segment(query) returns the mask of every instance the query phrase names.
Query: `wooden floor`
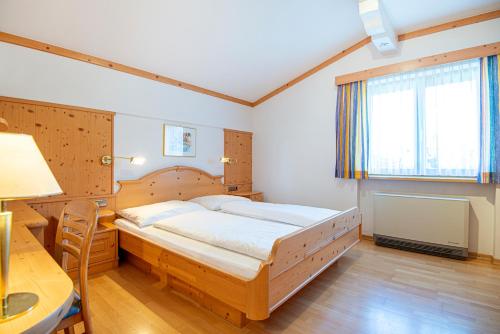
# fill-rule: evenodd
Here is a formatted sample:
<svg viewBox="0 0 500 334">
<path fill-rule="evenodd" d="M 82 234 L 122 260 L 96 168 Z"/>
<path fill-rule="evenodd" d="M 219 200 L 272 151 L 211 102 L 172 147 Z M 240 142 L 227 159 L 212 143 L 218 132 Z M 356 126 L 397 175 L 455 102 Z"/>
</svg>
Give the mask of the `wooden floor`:
<svg viewBox="0 0 500 334">
<path fill-rule="evenodd" d="M 164 287 L 154 278 L 125 263 L 116 269 L 90 279 L 91 310 L 96 333 L 142 334 L 151 333 L 391 333 L 500 333 L 500 267 L 484 263 L 458 261 L 411 253 L 374 246 L 370 241 L 363 241 L 339 261 L 271 315 L 269 320 L 261 322 L 251 322 L 243 329 L 234 327 L 215 315 L 198 307 Z"/>
</svg>

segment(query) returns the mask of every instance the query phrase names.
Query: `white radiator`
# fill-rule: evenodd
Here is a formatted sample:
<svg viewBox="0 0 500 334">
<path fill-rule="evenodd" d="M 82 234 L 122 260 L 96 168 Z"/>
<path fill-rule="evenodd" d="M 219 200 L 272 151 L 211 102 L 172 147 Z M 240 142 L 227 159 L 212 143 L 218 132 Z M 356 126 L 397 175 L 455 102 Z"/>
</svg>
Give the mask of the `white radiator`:
<svg viewBox="0 0 500 334">
<path fill-rule="evenodd" d="M 469 199 L 461 198 L 397 194 L 379 193 L 374 193 L 374 239 L 377 244 L 397 248 L 457 258 L 467 257 L 469 222 Z"/>
</svg>

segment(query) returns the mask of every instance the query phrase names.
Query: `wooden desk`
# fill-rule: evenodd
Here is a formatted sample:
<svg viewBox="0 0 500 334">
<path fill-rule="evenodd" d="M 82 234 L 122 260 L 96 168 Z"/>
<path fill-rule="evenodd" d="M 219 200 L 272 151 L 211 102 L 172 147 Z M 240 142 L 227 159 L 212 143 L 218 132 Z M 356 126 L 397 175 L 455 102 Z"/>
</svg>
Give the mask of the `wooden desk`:
<svg viewBox="0 0 500 334">
<path fill-rule="evenodd" d="M 8 293 L 21 292 L 33 292 L 39 296 L 39 303 L 33 310 L 17 318 L 0 323 L 0 333 L 44 333 L 51 332 L 68 311 L 73 300 L 73 283 L 69 277 L 58 265 L 30 231 L 25 223 L 28 216 L 36 216 L 27 205 L 25 207 L 21 205 L 26 215 L 21 214 L 16 210 L 14 210 L 11 244 L 11 254 Z"/>
<path fill-rule="evenodd" d="M 48 220 L 22 201 L 13 201 L 11 202 L 7 202 L 7 210 L 12 211 L 13 215 L 14 223 L 25 225 L 39 241 L 44 246 L 44 230 L 47 225 L 48 227 Z"/>
</svg>

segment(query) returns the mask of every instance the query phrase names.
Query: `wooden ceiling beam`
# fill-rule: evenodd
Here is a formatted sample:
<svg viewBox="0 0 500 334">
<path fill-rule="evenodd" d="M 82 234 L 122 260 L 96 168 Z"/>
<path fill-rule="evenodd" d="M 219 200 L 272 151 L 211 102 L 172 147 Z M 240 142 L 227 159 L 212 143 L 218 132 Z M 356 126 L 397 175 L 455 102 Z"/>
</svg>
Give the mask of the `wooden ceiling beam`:
<svg viewBox="0 0 500 334">
<path fill-rule="evenodd" d="M 241 99 L 224 94 L 201 87 L 171 78 L 129 66 L 107 60 L 64 48 L 4 32 L 0 32 L 0 42 L 9 43 L 49 53 L 76 60 L 111 69 L 155 81 L 200 93 L 250 107 L 254 106 L 252 102 Z"/>
<path fill-rule="evenodd" d="M 448 52 L 432 56 L 425 57 L 399 63 L 387 65 L 336 77 L 335 82 L 336 85 L 344 84 L 356 81 L 366 80 L 371 78 L 383 76 L 391 74 L 405 72 L 415 70 L 419 68 L 428 67 L 453 62 L 499 54 L 500 52 L 500 42 L 499 42 Z"/>
<path fill-rule="evenodd" d="M 174 79 L 164 76 L 129 66 L 121 64 L 75 51 L 3 32 L 0 32 L 0 42 L 8 43 L 22 46 L 93 64 L 148 79 L 222 99 L 239 104 L 251 107 L 255 107 L 296 84 L 371 42 L 370 37 L 367 37 L 348 48 L 327 59 L 323 62 L 292 80 L 253 102 L 244 100 Z M 398 35 L 398 39 L 401 41 L 419 37 L 459 27 L 494 19 L 500 18 L 500 10 L 493 11 L 481 14 L 410 32 Z"/>
<path fill-rule="evenodd" d="M 465 18 L 426 28 L 398 35 L 398 40 L 400 41 L 407 40 L 439 32 L 464 26 L 490 20 L 500 18 L 500 10 L 489 12 Z M 255 101 L 253 104 L 254 107 L 289 88 L 308 77 L 348 55 L 349 54 L 370 43 L 370 36 L 345 50 L 324 61 L 324 62 L 294 79 Z"/>
</svg>

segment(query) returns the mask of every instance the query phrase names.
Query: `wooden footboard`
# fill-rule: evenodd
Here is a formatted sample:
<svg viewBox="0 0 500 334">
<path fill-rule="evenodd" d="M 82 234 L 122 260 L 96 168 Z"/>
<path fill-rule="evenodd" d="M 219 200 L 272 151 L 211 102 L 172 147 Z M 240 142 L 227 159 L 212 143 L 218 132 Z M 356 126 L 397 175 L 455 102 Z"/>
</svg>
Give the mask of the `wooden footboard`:
<svg viewBox="0 0 500 334">
<path fill-rule="evenodd" d="M 357 208 L 352 208 L 332 218 L 291 234 L 276 241 L 269 262 L 269 313 L 274 310 L 332 264 L 360 240 L 361 230 L 361 216 Z"/>
<path fill-rule="evenodd" d="M 152 267 L 153 272 L 166 274 L 165 281 L 178 292 L 182 282 L 184 284 L 180 291 L 188 294 L 194 300 L 236 325 L 242 326 L 247 319 L 260 320 L 268 318 L 270 313 L 332 264 L 360 240 L 360 216 L 357 209 L 352 208 L 328 220 L 291 234 L 276 241 L 268 261 L 262 263 L 260 270 L 254 279 L 249 280 L 229 274 L 196 260 L 180 255 L 132 234 L 120 230 L 120 248 L 132 254 Z"/>
</svg>

